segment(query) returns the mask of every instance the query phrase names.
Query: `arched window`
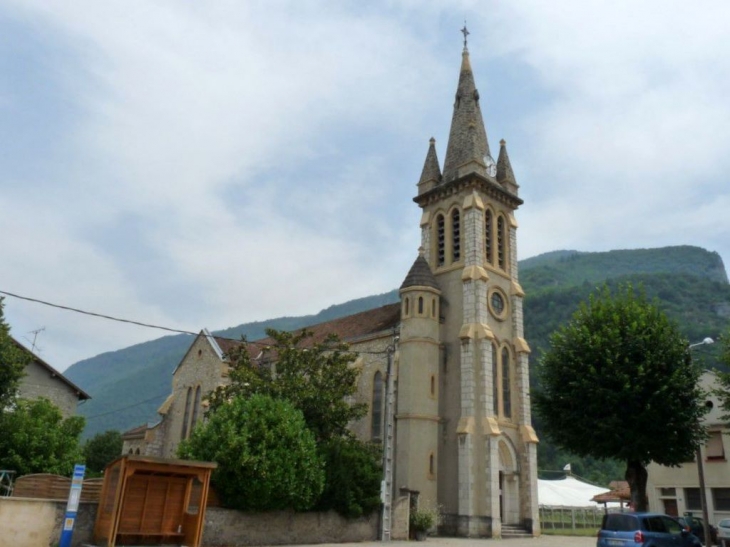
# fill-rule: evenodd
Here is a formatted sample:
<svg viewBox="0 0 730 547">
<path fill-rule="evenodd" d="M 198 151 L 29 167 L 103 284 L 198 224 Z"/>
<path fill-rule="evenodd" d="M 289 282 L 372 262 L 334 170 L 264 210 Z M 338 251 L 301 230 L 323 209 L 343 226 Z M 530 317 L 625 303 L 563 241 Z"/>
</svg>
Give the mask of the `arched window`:
<svg viewBox="0 0 730 547">
<path fill-rule="evenodd" d="M 436 219 L 436 229 L 437 251 L 437 266 L 443 266 L 445 262 L 445 223 L 443 215 L 439 214 Z"/>
<path fill-rule="evenodd" d="M 461 257 L 460 234 L 460 214 L 459 210 L 454 210 L 452 214 L 452 262 L 458 262 Z"/>
<path fill-rule="evenodd" d="M 138 447 L 135 452 L 135 455 L 140 455 L 140 450 Z"/>
<path fill-rule="evenodd" d="M 183 418 L 183 422 L 181 435 L 181 439 L 186 439 L 188 432 L 188 424 L 190 407 L 192 400 L 192 388 L 188 388 L 186 398 L 185 408 Z"/>
<path fill-rule="evenodd" d="M 493 411 L 495 416 L 499 416 L 499 390 L 498 359 L 498 355 L 496 346 L 493 343 L 492 348 L 492 361 L 493 383 Z"/>
<path fill-rule="evenodd" d="M 505 348 L 503 348 L 502 353 L 502 394 L 503 414 L 505 418 L 511 418 L 511 375 L 510 356 L 509 351 Z"/>
<path fill-rule="evenodd" d="M 410 301 L 408 297 L 405 298 L 404 309 L 404 315 L 407 316 L 409 315 L 410 311 Z"/>
<path fill-rule="evenodd" d="M 418 300 L 418 314 L 421 315 L 423 314 L 424 310 L 424 305 L 423 307 L 424 302 L 423 301 L 423 297 L 419 297 Z"/>
<path fill-rule="evenodd" d="M 383 377 L 380 371 L 377 371 L 373 378 L 372 409 L 371 430 L 371 438 L 374 440 L 378 440 L 382 439 L 383 400 Z"/>
<path fill-rule="evenodd" d="M 190 428 L 192 433 L 192 430 L 195 426 L 197 424 L 198 418 L 199 409 L 201 401 L 201 387 L 197 386 L 195 393 L 195 397 L 192 412 L 192 416 Z"/>
<path fill-rule="evenodd" d="M 501 269 L 505 269 L 506 257 L 505 224 L 504 217 L 500 215 L 497 221 L 497 241 L 498 263 L 498 267 Z"/>
<path fill-rule="evenodd" d="M 491 210 L 487 209 L 485 213 L 485 251 L 486 259 L 488 263 L 493 264 L 493 218 Z"/>
<path fill-rule="evenodd" d="M 133 450 L 131 447 L 128 452 L 129 454 L 133 454 Z"/>
</svg>

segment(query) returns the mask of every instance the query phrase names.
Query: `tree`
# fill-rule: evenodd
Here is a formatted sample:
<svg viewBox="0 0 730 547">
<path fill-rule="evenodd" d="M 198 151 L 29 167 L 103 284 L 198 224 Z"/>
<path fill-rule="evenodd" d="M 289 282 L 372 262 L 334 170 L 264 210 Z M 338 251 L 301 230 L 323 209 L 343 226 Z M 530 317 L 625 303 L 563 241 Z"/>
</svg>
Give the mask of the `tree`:
<svg viewBox="0 0 730 547">
<path fill-rule="evenodd" d="M 289 509 L 301 511 L 311 509 L 322 492 L 324 481 L 324 470 L 312 432 L 307 428 L 301 413 L 286 401 L 258 394 L 249 397 L 236 396 L 229 402 L 219 405 L 210 413 L 207 421 L 195 428 L 190 438 L 182 442 L 177 454 L 184 459 L 212 461 L 218 463 L 218 468 L 213 472 L 212 481 L 224 504 L 228 507 L 241 510 L 258 511 Z"/>
<path fill-rule="evenodd" d="M 336 437 L 320 444 L 320 452 L 325 462 L 325 486 L 317 506 L 319 510 L 334 510 L 347 518 L 355 518 L 369 514 L 379 508 L 381 503 L 380 494 L 382 471 L 380 460 L 382 453 L 381 447 L 349 437 Z"/>
<path fill-rule="evenodd" d="M 724 413 L 721 418 L 726 422 L 730 422 L 730 372 L 727 371 L 730 370 L 730 328 L 728 331 L 720 337 L 721 351 L 719 360 L 726 368 L 726 370 L 714 370 L 717 375 L 719 387 L 712 393 L 717 396 L 720 401 L 720 405 Z"/>
<path fill-rule="evenodd" d="M 258 351 L 260 346 L 243 343 L 232 351 L 228 356 L 231 362 L 230 384 L 219 388 L 210 396 L 212 410 L 223 404 L 231 397 L 238 395 L 264 394 L 276 399 L 286 400 L 301 411 L 308 426 L 318 441 L 349 434 L 347 427 L 350 422 L 363 416 L 368 408 L 363 404 L 351 404 L 351 399 L 356 393 L 359 370 L 350 366 L 356 356 L 348 351 L 349 346 L 333 335 L 329 336 L 322 342 L 307 344 L 313 336 L 311 332 L 304 330 L 296 334 L 268 329 L 267 334 L 272 340 L 271 344 L 263 348 L 260 355 L 253 360 L 249 351 Z"/>
<path fill-rule="evenodd" d="M 30 361 L 30 354 L 19 347 L 10 335 L 10 328 L 4 319 L 3 304 L 4 299 L 0 297 L 0 365 L 0 409 L 7 408 L 13 401 L 17 393 L 19 383 L 25 373 L 25 368 Z"/>
<path fill-rule="evenodd" d="M 115 430 L 109 430 L 105 432 L 97 434 L 86 442 L 83 447 L 83 454 L 85 458 L 87 470 L 96 473 L 102 473 L 108 463 L 119 457 L 122 453 L 123 440 L 120 432 Z"/>
<path fill-rule="evenodd" d="M 618 288 L 613 295 L 606 286 L 579 307 L 570 322 L 551 335 L 550 346 L 538 364 L 539 390 L 534 397 L 537 411 L 543 420 L 543 431 L 559 445 L 581 456 L 591 456 L 599 459 L 616 458 L 626 463 L 626 479 L 630 484 L 632 501 L 636 510 L 646 510 L 646 465 L 652 461 L 662 465 L 675 466 L 694 459 L 695 450 L 707 438 L 700 421 L 705 409 L 699 402 L 703 395 L 698 383 L 701 371 L 692 363 L 687 343 L 673 322 L 641 293 L 637 294 L 629 284 Z"/>
<path fill-rule="evenodd" d="M 41 398 L 34 400 L 19 399 L 13 407 L 0 413 L 0 468 L 15 470 L 18 476 L 33 473 L 50 473 L 62 475 L 70 475 L 75 464 L 84 461 L 78 441 L 85 424 L 84 418 L 76 416 L 64 419 L 59 409 L 47 399 Z"/>
</svg>

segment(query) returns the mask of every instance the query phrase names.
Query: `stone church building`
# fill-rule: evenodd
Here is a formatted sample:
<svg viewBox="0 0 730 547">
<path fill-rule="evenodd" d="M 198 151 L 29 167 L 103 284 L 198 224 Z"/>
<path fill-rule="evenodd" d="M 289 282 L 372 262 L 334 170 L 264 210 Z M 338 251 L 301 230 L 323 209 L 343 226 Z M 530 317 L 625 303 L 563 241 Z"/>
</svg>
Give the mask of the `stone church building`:
<svg viewBox="0 0 730 547">
<path fill-rule="evenodd" d="M 530 351 L 523 334 L 523 292 L 518 280 L 516 210 L 522 202 L 503 139 L 495 162 L 491 154 L 480 101 L 465 41 L 443 169 L 437 157 L 434 138 L 430 142 L 414 201 L 422 209 L 420 250 L 400 289 L 400 302 L 310 327 L 317 339 L 333 332 L 351 344 L 351 349 L 360 356 L 354 364 L 361 369 L 357 398 L 369 404 L 369 414 L 351 427 L 361 439 L 384 442 L 388 431 L 386 420 L 386 386 L 394 385 L 392 492 L 395 500 L 402 492 L 416 493 L 419 506 L 442 506 L 444 534 L 464 536 L 500 537 L 504 526 L 520 527 L 535 535 L 539 534 L 537 495 L 537 438 L 531 424 L 528 358 Z M 217 338 L 204 330 L 199 334 L 174 372 L 172 393 L 159 409 L 160 423 L 125 433 L 125 450 L 138 452 L 172 457 L 181 439 L 188 437 L 195 423 L 204 417 L 206 394 L 227 381 L 227 352 L 233 342 Z M 392 360 L 393 383 L 387 383 L 389 347 Z"/>
</svg>

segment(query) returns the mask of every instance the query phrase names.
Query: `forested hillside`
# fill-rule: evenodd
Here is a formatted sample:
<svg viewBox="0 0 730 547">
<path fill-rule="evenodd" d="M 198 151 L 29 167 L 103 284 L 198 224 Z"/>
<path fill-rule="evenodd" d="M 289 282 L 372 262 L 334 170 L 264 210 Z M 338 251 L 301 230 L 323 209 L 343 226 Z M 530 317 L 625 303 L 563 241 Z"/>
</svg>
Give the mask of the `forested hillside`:
<svg viewBox="0 0 730 547">
<path fill-rule="evenodd" d="M 610 285 L 627 282 L 643 286 L 649 296 L 657 298 L 662 308 L 677 321 L 689 340 L 698 341 L 707 336 L 715 338 L 730 325 L 730 287 L 720 256 L 696 247 L 683 246 L 658 249 L 623 250 L 600 253 L 583 253 L 575 251 L 557 251 L 537 256 L 520 262 L 520 281 L 527 295 L 525 299 L 525 332 L 532 350 L 531 369 L 537 364 L 541 351 L 547 346 L 550 333 L 567 320 L 579 305 L 601 283 L 606 282 Z M 170 392 L 171 374 L 192 340 L 188 335 L 166 337 L 81 361 L 68 369 L 67 376 L 92 395 L 93 399 L 79 408 L 88 421 L 86 436 L 111 428 L 123 430 L 157 419 L 156 410 Z M 237 339 L 244 335 L 251 339 L 263 338 L 266 327 L 291 330 L 322 322 L 397 301 L 399 292 L 395 290 L 384 294 L 362 298 L 328 308 L 315 315 L 277 318 L 271 320 L 246 324 L 215 332 L 219 335 Z M 576 474 L 599 480 L 621 477 L 622 472 L 614 462 L 593 462 L 580 460 L 561 453 L 544 439 L 539 446 L 540 469 L 561 469 L 569 460 Z M 714 353 L 717 348 L 706 347 L 697 357 L 705 359 L 705 365 L 715 365 Z"/>
</svg>

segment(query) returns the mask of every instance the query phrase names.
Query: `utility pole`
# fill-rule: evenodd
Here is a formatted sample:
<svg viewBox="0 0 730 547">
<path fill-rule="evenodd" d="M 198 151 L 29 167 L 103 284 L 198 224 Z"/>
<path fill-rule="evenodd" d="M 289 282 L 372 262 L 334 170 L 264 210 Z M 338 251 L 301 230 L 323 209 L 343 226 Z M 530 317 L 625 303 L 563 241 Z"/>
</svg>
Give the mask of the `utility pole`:
<svg viewBox="0 0 730 547">
<path fill-rule="evenodd" d="M 394 447 L 395 392 L 394 356 L 399 338 L 394 332 L 392 343 L 386 348 L 387 356 L 387 362 L 385 404 L 385 430 L 383 448 L 383 480 L 381 484 L 381 497 L 383 504 L 383 509 L 381 523 L 381 541 L 386 542 L 391 541 L 392 515 L 393 479 L 394 463 L 393 459 Z"/>
</svg>

